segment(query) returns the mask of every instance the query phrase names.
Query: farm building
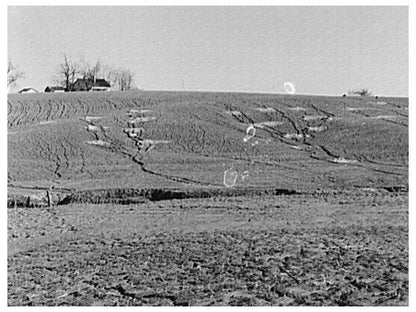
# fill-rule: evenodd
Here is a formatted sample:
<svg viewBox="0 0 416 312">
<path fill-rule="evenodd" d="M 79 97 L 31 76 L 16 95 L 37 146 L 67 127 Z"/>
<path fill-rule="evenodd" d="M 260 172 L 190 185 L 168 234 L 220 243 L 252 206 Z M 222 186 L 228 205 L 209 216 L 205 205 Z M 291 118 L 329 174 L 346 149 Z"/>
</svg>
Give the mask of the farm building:
<svg viewBox="0 0 416 312">
<path fill-rule="evenodd" d="M 47 86 L 44 91 L 45 92 L 65 92 L 65 88 L 61 86 Z"/>
<path fill-rule="evenodd" d="M 79 78 L 70 86 L 70 91 L 110 91 L 111 89 L 111 85 L 104 79 L 97 78 L 93 79 L 87 78 Z"/>
<path fill-rule="evenodd" d="M 27 88 L 24 88 L 18 91 L 18 93 L 38 93 L 40 92 L 35 89 L 30 87 Z"/>
<path fill-rule="evenodd" d="M 94 86 L 89 90 L 92 91 L 109 91 L 112 89 L 109 87 L 102 87 L 98 86 Z"/>
</svg>

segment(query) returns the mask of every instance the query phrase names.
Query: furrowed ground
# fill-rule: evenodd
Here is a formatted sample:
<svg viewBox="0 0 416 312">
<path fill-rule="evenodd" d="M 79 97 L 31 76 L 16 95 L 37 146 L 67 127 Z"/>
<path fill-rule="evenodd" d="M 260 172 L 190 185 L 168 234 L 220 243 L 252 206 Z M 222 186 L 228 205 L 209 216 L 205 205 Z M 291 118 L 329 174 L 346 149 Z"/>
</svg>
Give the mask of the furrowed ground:
<svg viewBox="0 0 416 312">
<path fill-rule="evenodd" d="M 401 98 L 349 98 L 222 93 L 150 92 L 113 92 L 18 95 L 8 95 L 9 305 L 406 305 L 408 301 L 408 100 Z M 233 188 L 223 184 L 224 172 L 231 168 L 237 171 L 238 177 Z M 257 134 L 246 143 L 243 139 L 250 124 L 254 126 Z M 47 208 L 46 190 L 53 207 Z"/>
</svg>

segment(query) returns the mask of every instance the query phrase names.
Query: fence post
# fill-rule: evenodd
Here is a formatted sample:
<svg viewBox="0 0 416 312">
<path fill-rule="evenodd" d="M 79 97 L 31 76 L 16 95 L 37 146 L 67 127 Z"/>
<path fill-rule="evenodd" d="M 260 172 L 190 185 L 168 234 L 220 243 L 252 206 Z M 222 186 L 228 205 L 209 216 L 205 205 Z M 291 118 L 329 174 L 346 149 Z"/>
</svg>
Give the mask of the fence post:
<svg viewBox="0 0 416 312">
<path fill-rule="evenodd" d="M 51 199 L 50 195 L 49 190 L 46 191 L 47 201 L 48 207 L 51 207 Z"/>
</svg>

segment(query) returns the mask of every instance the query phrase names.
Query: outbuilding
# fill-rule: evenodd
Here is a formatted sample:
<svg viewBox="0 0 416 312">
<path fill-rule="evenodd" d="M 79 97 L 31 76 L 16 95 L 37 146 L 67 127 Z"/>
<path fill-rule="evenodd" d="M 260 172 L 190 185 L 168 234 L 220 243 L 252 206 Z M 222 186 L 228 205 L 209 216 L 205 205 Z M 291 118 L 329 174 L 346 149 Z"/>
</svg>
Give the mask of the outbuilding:
<svg viewBox="0 0 416 312">
<path fill-rule="evenodd" d="M 45 92 L 65 92 L 65 88 L 61 86 L 47 86 L 44 91 Z"/>
<path fill-rule="evenodd" d="M 70 86 L 70 91 L 110 91 L 111 89 L 111 85 L 105 79 L 97 78 L 79 78 Z"/>
<path fill-rule="evenodd" d="M 31 87 L 27 87 L 29 88 L 24 88 L 18 91 L 18 93 L 38 93 L 40 92 L 35 89 Z"/>
</svg>

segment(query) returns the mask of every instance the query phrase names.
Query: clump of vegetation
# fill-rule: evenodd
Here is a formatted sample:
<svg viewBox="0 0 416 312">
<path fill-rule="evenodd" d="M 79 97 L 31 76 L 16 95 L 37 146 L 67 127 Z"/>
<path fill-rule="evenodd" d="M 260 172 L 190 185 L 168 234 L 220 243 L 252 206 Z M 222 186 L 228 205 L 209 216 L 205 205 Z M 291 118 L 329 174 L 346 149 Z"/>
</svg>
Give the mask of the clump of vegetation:
<svg viewBox="0 0 416 312">
<path fill-rule="evenodd" d="M 370 96 L 371 96 L 372 93 L 366 88 L 364 88 L 360 90 L 350 91 L 349 90 L 348 94 L 353 95 L 359 95 L 363 97 Z"/>
<path fill-rule="evenodd" d="M 24 72 L 20 71 L 15 67 L 10 59 L 8 59 L 7 76 L 7 87 L 13 86 L 16 85 L 17 80 L 24 77 Z"/>
<path fill-rule="evenodd" d="M 109 82 L 113 89 L 122 91 L 126 91 L 135 89 L 133 81 L 135 74 L 127 68 L 110 66 L 103 64 L 98 58 L 95 62 L 91 63 L 83 59 L 78 62 L 74 61 L 64 53 L 62 63 L 59 64 L 57 71 L 57 75 L 53 78 L 59 85 L 64 87 L 66 91 L 71 91 L 71 87 L 75 82 L 77 77 L 81 77 L 93 81 L 97 78 L 100 77 Z"/>
</svg>

